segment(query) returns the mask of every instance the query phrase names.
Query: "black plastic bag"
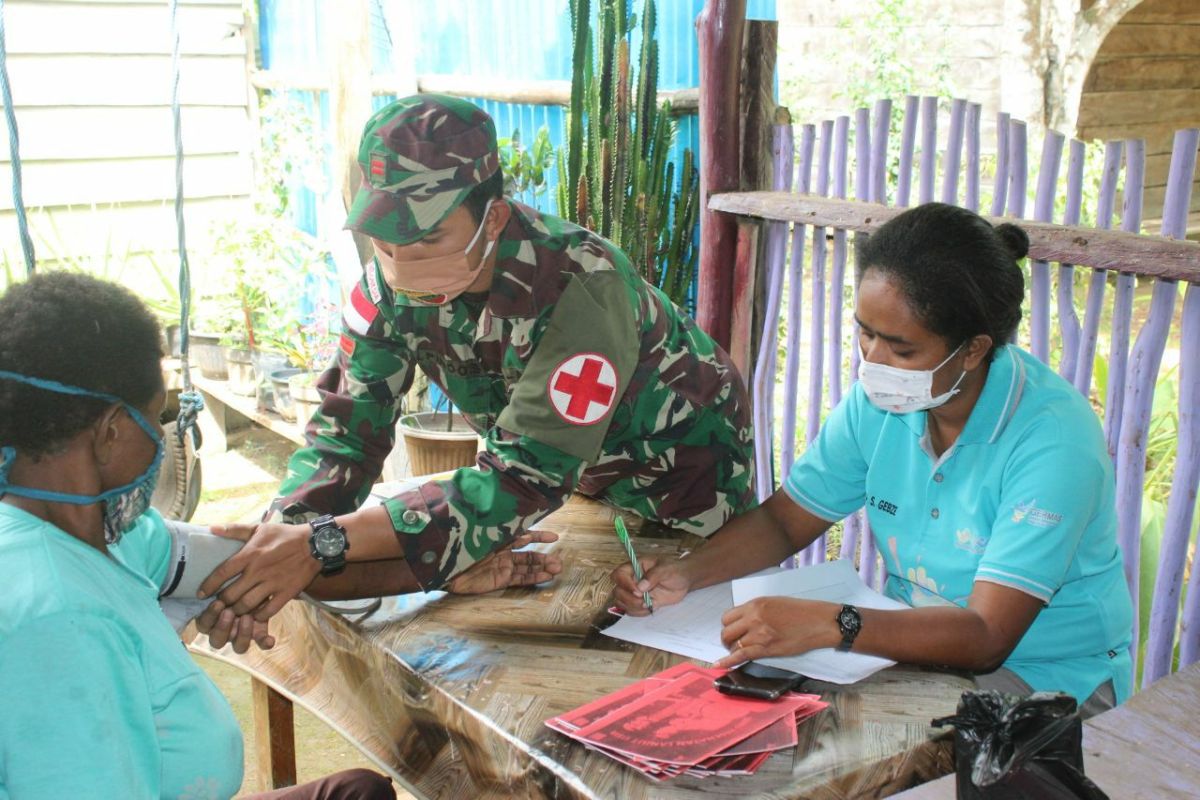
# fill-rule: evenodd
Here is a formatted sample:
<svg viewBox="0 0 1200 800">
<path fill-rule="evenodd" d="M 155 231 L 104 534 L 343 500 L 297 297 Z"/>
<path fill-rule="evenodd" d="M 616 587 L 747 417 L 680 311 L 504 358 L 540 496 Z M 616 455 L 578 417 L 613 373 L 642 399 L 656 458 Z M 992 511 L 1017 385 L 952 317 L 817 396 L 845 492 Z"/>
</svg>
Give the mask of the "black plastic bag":
<svg viewBox="0 0 1200 800">
<path fill-rule="evenodd" d="M 1073 697 L 1061 693 L 1039 692 L 1024 698 L 989 690 L 965 692 L 959 702 L 957 715 L 933 720 L 934 727 L 955 726 L 955 758 L 958 800 L 1107 800 L 1107 795 L 1085 777 L 1082 752 L 1082 727 Z"/>
</svg>

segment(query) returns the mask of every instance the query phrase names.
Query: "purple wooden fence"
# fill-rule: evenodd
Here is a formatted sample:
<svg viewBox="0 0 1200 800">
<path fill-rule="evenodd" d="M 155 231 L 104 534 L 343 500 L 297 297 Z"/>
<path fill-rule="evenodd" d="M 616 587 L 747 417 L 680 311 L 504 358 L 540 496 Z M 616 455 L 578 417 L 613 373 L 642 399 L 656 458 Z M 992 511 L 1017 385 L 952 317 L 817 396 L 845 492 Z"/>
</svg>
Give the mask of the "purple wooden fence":
<svg viewBox="0 0 1200 800">
<path fill-rule="evenodd" d="M 1138 603 L 1142 497 L 1151 406 L 1179 292 L 1177 281 L 1151 276 L 1156 271 L 1138 267 L 1115 271 L 1071 264 L 1030 259 L 1027 348 L 1046 362 L 1058 351 L 1058 371 L 1082 393 L 1103 399 L 1105 436 L 1117 470 L 1119 536 L 1132 598 Z M 768 222 L 764 265 L 769 297 L 754 382 L 759 497 L 766 498 L 787 475 L 797 452 L 801 369 L 808 368 L 805 442 L 815 438 L 824 412 L 836 405 L 857 376 L 859 361 L 853 321 L 842 313 L 854 283 L 846 229 L 816 215 L 792 227 L 788 254 L 787 222 Z M 898 175 L 889 183 L 890 100 L 854 113 L 853 164 L 849 160 L 850 117 L 800 127 L 796 151 L 791 126 L 777 126 L 775 133 L 775 189 L 845 199 L 852 170 L 855 200 L 900 206 L 910 205 L 915 168 L 918 203 L 935 199 L 979 210 L 985 161 L 981 154 L 981 106 L 961 100 L 951 101 L 944 147 L 938 148 L 938 98 L 909 96 L 900 109 Z M 1189 283 L 1182 315 L 1178 403 L 1179 436 L 1144 655 L 1143 686 L 1170 672 L 1176 643 L 1181 665 L 1200 659 L 1200 570 L 1193 569 L 1185 590 L 1184 582 L 1200 473 L 1200 289 Z M 1086 147 L 1051 130 L 1043 137 L 1034 200 L 1034 220 L 1054 224 L 1056 199 L 1066 200 L 1061 224 L 1111 230 L 1119 194 L 1123 199 L 1119 225 L 1125 232 L 1140 233 L 1145 161 L 1144 141 L 1106 143 L 1094 220 L 1082 221 Z M 1024 219 L 1028 173 L 1027 127 L 1002 112 L 997 117 L 990 212 Z M 1200 131 L 1192 128 L 1176 134 L 1161 231 L 1163 237 L 1184 238 Z M 845 519 L 839 556 L 858 559 L 860 575 L 875 586 L 881 577 L 874 542 L 861 511 Z M 1153 282 L 1149 311 L 1131 349 L 1135 291 L 1139 272 Z M 1112 315 L 1108 323 L 1107 382 L 1096 387 L 1094 368 L 1107 310 Z M 778 327 L 785 291 L 787 296 L 785 358 L 781 377 L 776 362 Z M 798 557 L 799 564 L 824 560 L 828 544 L 823 537 Z M 775 392 L 783 396 L 778 438 L 773 417 Z M 1075 272 L 1084 269 L 1086 298 L 1078 297 Z M 801 348 L 806 298 L 808 303 L 808 349 Z M 1110 279 L 1116 287 L 1108 310 L 1104 301 Z M 1200 282 L 1200 269 L 1184 273 L 1188 281 Z M 1066 175 L 1059 180 L 1064 148 L 1067 152 Z M 843 353 L 843 339 L 850 334 L 850 353 Z M 812 253 L 804 252 L 811 226 Z"/>
</svg>

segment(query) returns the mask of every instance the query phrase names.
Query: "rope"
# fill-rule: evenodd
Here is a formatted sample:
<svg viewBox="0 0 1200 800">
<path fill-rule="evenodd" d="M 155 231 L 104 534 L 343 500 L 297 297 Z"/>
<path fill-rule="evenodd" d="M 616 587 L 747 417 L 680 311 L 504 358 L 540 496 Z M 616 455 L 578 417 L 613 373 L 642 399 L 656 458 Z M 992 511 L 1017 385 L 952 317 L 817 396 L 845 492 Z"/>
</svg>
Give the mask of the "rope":
<svg viewBox="0 0 1200 800">
<path fill-rule="evenodd" d="M 180 411 L 176 421 L 176 435 L 181 446 L 187 432 L 191 431 L 194 447 L 199 448 L 199 432 L 195 419 L 204 405 L 202 396 L 192 388 L 188 356 L 189 346 L 189 326 L 191 294 L 190 269 L 187 255 L 184 212 L 183 169 L 183 151 L 181 118 L 179 98 L 180 68 L 180 38 L 177 20 L 178 0 L 169 0 L 172 47 L 172 79 L 171 104 L 174 134 L 175 158 L 175 214 L 177 230 L 179 261 L 179 275 L 178 280 L 181 312 L 180 329 L 181 369 L 184 387 L 180 397 Z"/>
<path fill-rule="evenodd" d="M 35 271 L 34 247 L 29 232 L 23 197 L 21 164 L 18 131 L 7 68 L 7 59 L 6 38 L 4 22 L 4 0 L 0 0 L 0 98 L 3 102 L 10 144 L 10 160 L 12 172 L 12 189 L 21 245 L 28 275 L 33 275 Z"/>
</svg>

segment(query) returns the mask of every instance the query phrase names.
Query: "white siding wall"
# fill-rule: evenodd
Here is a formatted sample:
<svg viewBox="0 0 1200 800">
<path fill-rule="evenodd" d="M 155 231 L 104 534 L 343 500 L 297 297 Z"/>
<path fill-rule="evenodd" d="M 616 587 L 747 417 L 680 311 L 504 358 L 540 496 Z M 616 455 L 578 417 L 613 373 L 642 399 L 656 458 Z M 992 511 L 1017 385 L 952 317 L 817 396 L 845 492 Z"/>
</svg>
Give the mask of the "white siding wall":
<svg viewBox="0 0 1200 800">
<path fill-rule="evenodd" d="M 144 281 L 148 253 L 171 275 L 176 269 L 174 208 L 174 145 L 170 103 L 172 79 L 170 26 L 167 0 L 8 0 L 5 4 L 8 65 L 19 130 L 25 201 L 39 263 L 66 257 L 91 257 L 94 266 L 107 265 L 109 276 Z M 179 14 L 182 61 L 180 91 L 185 159 L 184 180 L 188 244 L 196 271 L 203 273 L 203 255 L 213 222 L 246 213 L 251 178 L 242 0 L 181 0 Z M 11 191 L 11 169 L 7 128 L 0 124 L 0 240 L 9 265 L 23 272 Z M 131 274 L 122 257 L 129 252 L 138 265 Z"/>
</svg>

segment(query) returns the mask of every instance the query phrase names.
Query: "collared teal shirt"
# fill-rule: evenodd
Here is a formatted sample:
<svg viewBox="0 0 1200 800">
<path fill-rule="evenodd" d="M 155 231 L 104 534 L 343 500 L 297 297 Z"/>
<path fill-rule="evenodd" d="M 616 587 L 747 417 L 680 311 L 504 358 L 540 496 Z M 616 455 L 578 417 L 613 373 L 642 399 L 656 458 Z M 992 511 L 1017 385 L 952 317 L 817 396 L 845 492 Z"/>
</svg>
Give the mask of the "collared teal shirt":
<svg viewBox="0 0 1200 800">
<path fill-rule="evenodd" d="M 171 539 L 159 514 L 150 509 L 107 555 L 54 526 L 9 504 L 0 503 L 0 658 L 0 686 L 4 686 L 4 710 L 0 717 L 0 799 L 43 798 L 86 800 L 173 798 L 217 800 L 235 795 L 242 781 L 243 755 L 241 732 L 227 700 L 191 657 L 160 609 L 156 598 L 170 559 Z"/>
<path fill-rule="evenodd" d="M 820 518 L 835 522 L 864 507 L 888 576 L 884 593 L 913 607 L 953 604 L 965 607 L 977 580 L 1005 585 L 1040 599 L 1045 605 L 1004 664 L 1036 690 L 1063 690 L 1083 702 L 1105 681 L 1112 679 L 1118 703 L 1131 693 L 1132 606 L 1117 543 L 1114 474 L 1099 422 L 1086 399 L 1042 362 L 1012 345 L 997 350 L 982 392 L 957 442 L 939 457 L 935 456 L 926 429 L 926 413 L 893 414 L 873 407 L 859 383 L 831 413 L 814 444 L 796 461 L 783 487 L 794 501 Z"/>
</svg>

